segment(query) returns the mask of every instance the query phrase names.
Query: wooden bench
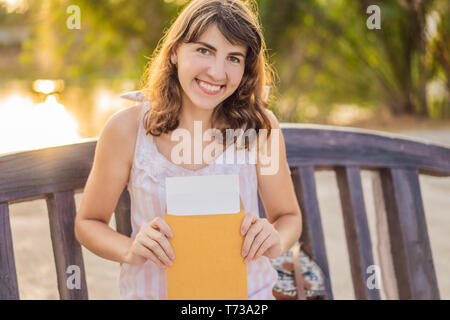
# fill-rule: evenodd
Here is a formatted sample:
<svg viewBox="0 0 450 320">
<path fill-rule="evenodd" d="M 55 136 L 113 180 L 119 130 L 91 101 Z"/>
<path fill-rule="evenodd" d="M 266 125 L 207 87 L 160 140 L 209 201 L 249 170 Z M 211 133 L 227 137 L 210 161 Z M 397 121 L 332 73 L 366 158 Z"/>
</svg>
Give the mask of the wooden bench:
<svg viewBox="0 0 450 320">
<path fill-rule="evenodd" d="M 303 231 L 301 239 L 325 274 L 327 298 L 333 299 L 329 268 L 316 190 L 315 170 L 333 170 L 336 174 L 339 189 L 353 284 L 356 299 L 380 299 L 380 290 L 368 288 L 366 271 L 374 262 L 361 181 L 361 169 L 370 170 L 376 173 L 374 181 L 377 212 L 385 213 L 386 231 L 380 234 L 390 250 L 384 253 L 386 264 L 392 262 L 395 294 L 401 299 L 440 299 L 439 291 L 426 223 L 419 182 L 419 175 L 450 176 L 450 148 L 416 141 L 380 132 L 330 126 L 283 124 L 288 160 L 303 218 Z M 81 248 L 74 235 L 74 219 L 76 215 L 74 193 L 82 192 L 91 168 L 95 151 L 96 139 L 75 144 L 10 154 L 0 157 L 0 299 L 20 299 L 14 258 L 8 207 L 10 204 L 38 199 L 46 199 L 48 210 L 52 243 L 57 273 L 58 288 L 61 299 L 88 299 L 86 280 Z M 127 235 L 131 234 L 129 193 L 125 188 L 117 204 L 115 212 L 117 231 Z M 81 273 L 81 289 L 67 289 L 67 270 L 70 265 L 79 266 Z"/>
</svg>

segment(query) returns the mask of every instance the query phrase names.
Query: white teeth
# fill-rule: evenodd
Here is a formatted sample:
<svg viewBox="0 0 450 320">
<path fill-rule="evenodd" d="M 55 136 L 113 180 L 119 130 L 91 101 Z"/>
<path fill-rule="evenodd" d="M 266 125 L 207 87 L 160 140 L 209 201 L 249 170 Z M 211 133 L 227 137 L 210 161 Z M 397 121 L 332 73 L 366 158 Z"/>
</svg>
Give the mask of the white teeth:
<svg viewBox="0 0 450 320">
<path fill-rule="evenodd" d="M 210 91 L 219 91 L 221 87 L 219 86 L 212 86 L 205 83 L 199 80 L 198 81 L 199 85 L 206 89 Z"/>
</svg>

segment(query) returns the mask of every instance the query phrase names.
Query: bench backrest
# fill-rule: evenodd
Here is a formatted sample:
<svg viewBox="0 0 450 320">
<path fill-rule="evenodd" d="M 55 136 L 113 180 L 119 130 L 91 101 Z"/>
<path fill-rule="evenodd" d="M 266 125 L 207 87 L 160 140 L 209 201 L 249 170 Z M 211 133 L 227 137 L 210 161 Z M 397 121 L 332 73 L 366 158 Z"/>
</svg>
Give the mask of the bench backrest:
<svg viewBox="0 0 450 320">
<path fill-rule="evenodd" d="M 301 238 L 304 247 L 323 270 L 326 278 L 327 298 L 333 299 L 326 249 L 316 190 L 314 170 L 335 170 L 340 196 L 354 290 L 356 299 L 380 299 L 380 291 L 366 287 L 366 271 L 374 262 L 361 181 L 360 169 L 374 170 L 378 175 L 378 202 L 384 204 L 378 208 L 384 211 L 387 219 L 386 236 L 390 245 L 399 299 L 439 299 L 439 291 L 431 252 L 419 182 L 419 174 L 450 176 L 450 148 L 416 141 L 378 132 L 328 126 L 282 124 L 288 161 L 292 174 L 292 178 L 303 217 L 303 230 Z M 60 299 L 87 299 L 88 295 L 81 247 L 74 236 L 74 223 L 76 212 L 74 193 L 82 192 L 92 166 L 95 150 L 96 138 L 81 143 L 4 155 L 0 159 L 0 299 L 19 299 L 8 207 L 10 204 L 38 199 L 47 199 L 52 244 L 55 260 Z M 117 204 L 115 215 L 118 232 L 127 235 L 131 234 L 129 193 L 125 188 Z M 73 265 L 79 266 L 81 273 L 81 289 L 68 289 L 66 268 Z M 260 209 L 264 209 L 260 201 Z"/>
</svg>

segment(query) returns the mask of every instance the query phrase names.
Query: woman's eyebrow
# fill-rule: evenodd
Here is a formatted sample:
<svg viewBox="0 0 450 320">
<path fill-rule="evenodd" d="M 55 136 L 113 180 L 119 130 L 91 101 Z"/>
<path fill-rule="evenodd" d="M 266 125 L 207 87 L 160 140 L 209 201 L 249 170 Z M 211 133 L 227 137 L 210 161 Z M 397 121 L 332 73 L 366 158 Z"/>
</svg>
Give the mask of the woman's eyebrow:
<svg viewBox="0 0 450 320">
<path fill-rule="evenodd" d="M 200 44 L 201 44 L 206 47 L 214 51 L 216 51 L 218 50 L 211 45 L 207 43 L 200 41 L 196 41 L 193 43 Z M 241 56 L 245 58 L 245 55 L 243 53 L 239 52 L 230 52 L 229 55 L 236 55 Z"/>
</svg>

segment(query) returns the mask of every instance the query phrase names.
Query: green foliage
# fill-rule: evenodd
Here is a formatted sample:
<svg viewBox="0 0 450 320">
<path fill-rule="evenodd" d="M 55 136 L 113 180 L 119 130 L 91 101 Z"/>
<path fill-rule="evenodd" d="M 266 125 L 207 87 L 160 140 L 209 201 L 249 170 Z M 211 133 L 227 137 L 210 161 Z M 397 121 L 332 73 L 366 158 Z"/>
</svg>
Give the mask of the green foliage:
<svg viewBox="0 0 450 320">
<path fill-rule="evenodd" d="M 365 108 L 387 107 L 395 113 L 416 113 L 432 117 L 450 117 L 450 6 L 448 0 L 419 0 L 415 1 L 397 0 L 258 0 L 260 18 L 271 61 L 278 72 L 280 81 L 273 90 L 276 95 L 274 109 L 282 121 L 306 121 L 320 114 L 325 114 L 338 104 L 356 104 Z M 29 78 L 64 78 L 67 84 L 88 87 L 102 79 L 140 79 L 145 65 L 162 36 L 186 1 L 110 0 L 48 0 L 44 1 L 30 1 L 30 9 L 24 14 L 7 13 L 0 9 L 0 26 L 18 24 L 27 26 L 30 36 L 22 43 L 20 60 Z M 369 16 L 365 11 L 370 4 L 377 4 L 381 9 L 381 30 L 369 30 L 365 24 Z M 71 30 L 66 27 L 67 14 L 66 7 L 75 4 L 81 8 L 81 30 Z M 436 22 L 435 33 L 431 35 L 427 27 L 427 20 Z M 428 90 L 434 86 L 444 90 Z"/>
<path fill-rule="evenodd" d="M 161 1 L 153 1 L 137 0 L 132 2 L 117 0 L 113 1 L 103 0 L 90 1 L 86 0 L 71 1 L 65 0 L 48 0 L 34 3 L 34 16 L 31 20 L 30 25 L 31 37 L 25 42 L 21 56 L 21 61 L 26 64 L 29 69 L 35 71 L 34 77 L 59 77 L 73 83 L 88 85 L 101 78 L 139 78 L 145 63 L 162 35 L 164 28 L 168 27 L 168 18 L 174 15 L 177 9 L 177 5 L 168 5 Z M 66 27 L 66 21 L 71 15 L 65 11 L 69 5 L 76 5 L 80 7 L 81 17 L 81 29 L 70 29 Z"/>
<path fill-rule="evenodd" d="M 450 66 L 450 56 L 449 39 L 444 37 L 450 33 L 449 20 L 449 2 L 444 0 L 432 0 L 414 1 L 392 0 L 376 1 L 332 0 L 272 1 L 262 1 L 263 22 L 268 33 L 275 31 L 267 36 L 269 47 L 276 48 L 275 63 L 281 75 L 279 97 L 280 101 L 301 101 L 302 104 L 290 103 L 298 111 L 292 112 L 288 107 L 285 116 L 280 112 L 281 117 L 287 121 L 292 121 L 292 114 L 301 114 L 303 108 L 308 108 L 307 103 L 318 105 L 321 110 L 329 111 L 333 104 L 342 104 L 355 103 L 361 106 L 386 106 L 394 113 L 417 113 L 430 116 L 432 105 L 428 105 L 427 85 L 436 78 L 436 70 Z M 377 4 L 381 10 L 381 30 L 369 30 L 366 25 L 366 21 L 369 16 L 366 12 L 367 6 Z M 440 18 L 436 39 L 443 39 L 439 42 L 426 37 L 426 18 Z M 446 115 L 450 109 L 449 88 L 441 100 L 440 108 L 446 108 Z M 447 69 L 443 82 L 450 83 L 450 74 Z"/>
</svg>

